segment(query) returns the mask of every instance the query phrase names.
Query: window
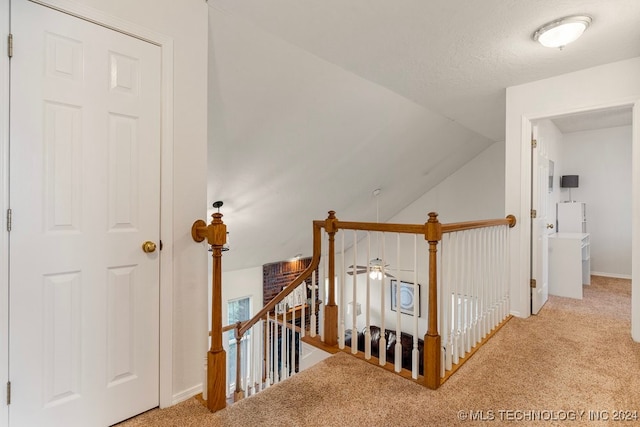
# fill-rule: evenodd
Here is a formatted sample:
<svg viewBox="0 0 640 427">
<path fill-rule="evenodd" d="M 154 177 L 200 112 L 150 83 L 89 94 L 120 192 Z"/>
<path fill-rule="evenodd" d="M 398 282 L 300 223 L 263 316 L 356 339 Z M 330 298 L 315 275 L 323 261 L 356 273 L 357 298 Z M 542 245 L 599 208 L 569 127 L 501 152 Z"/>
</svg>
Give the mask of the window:
<svg viewBox="0 0 640 427">
<path fill-rule="evenodd" d="M 228 301 L 228 324 L 230 325 L 242 321 L 249 320 L 251 316 L 251 297 L 245 297 L 239 299 Z M 236 374 L 237 346 L 238 344 L 235 338 L 234 330 L 227 332 L 229 346 L 227 356 L 227 379 L 229 394 L 235 390 Z M 242 374 L 246 377 L 248 370 L 247 364 L 249 360 L 248 355 L 250 348 L 250 337 L 251 331 L 248 331 L 243 337 L 240 342 L 241 348 L 241 354 Z"/>
</svg>

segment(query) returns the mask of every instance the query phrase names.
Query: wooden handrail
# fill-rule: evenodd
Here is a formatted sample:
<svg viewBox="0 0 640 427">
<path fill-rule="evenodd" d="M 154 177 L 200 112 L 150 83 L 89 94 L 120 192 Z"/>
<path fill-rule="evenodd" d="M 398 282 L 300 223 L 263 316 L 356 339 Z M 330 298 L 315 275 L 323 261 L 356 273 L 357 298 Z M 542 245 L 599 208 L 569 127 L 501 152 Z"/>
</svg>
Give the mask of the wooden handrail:
<svg viewBox="0 0 640 427">
<path fill-rule="evenodd" d="M 267 313 L 273 310 L 277 304 L 281 302 L 285 298 L 292 292 L 316 270 L 319 264 L 321 251 L 321 228 L 325 225 L 325 221 L 313 221 L 313 253 L 311 262 L 307 268 L 268 303 L 255 315 L 250 320 L 244 321 L 238 330 L 238 334 L 241 336 L 257 323 L 265 317 Z"/>
<path fill-rule="evenodd" d="M 340 221 L 336 219 L 335 223 L 336 229 L 387 232 L 391 232 L 409 234 L 426 234 L 427 224 L 409 224 L 387 223 L 357 222 Z M 509 215 L 503 219 L 495 219 L 471 221 L 445 224 L 441 224 L 443 234 L 458 231 L 502 225 L 507 225 L 511 228 L 516 225 L 516 219 L 514 215 Z"/>
<path fill-rule="evenodd" d="M 512 229 L 516 224 L 516 217 L 513 215 L 508 215 L 506 218 L 502 219 L 483 220 L 463 222 L 444 224 L 442 224 L 442 233 L 449 233 L 459 231 L 481 228 L 504 225 L 508 225 Z"/>
<path fill-rule="evenodd" d="M 361 222 L 345 222 L 336 220 L 336 226 L 338 229 L 349 230 L 374 231 L 385 232 L 392 232 L 410 234 L 425 234 L 426 230 L 426 224 L 405 224 L 383 223 Z"/>
</svg>

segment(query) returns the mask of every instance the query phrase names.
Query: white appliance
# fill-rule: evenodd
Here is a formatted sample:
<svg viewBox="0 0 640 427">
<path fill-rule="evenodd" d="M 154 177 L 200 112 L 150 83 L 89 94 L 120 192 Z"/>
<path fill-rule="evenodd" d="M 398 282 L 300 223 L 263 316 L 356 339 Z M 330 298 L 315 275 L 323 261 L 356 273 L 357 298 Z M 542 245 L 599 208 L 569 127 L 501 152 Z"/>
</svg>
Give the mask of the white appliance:
<svg viewBox="0 0 640 427">
<path fill-rule="evenodd" d="M 584 202 L 563 202 L 561 203 L 557 203 L 557 232 L 568 233 L 587 233 L 586 224 L 586 206 Z"/>
</svg>

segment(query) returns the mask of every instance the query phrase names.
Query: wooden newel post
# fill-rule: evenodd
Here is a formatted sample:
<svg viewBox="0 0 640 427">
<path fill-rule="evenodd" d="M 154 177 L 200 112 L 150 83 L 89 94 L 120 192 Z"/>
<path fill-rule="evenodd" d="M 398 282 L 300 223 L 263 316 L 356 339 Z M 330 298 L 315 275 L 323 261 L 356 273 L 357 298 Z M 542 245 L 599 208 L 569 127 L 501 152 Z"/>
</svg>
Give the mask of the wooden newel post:
<svg viewBox="0 0 640 427">
<path fill-rule="evenodd" d="M 325 339 L 325 343 L 329 345 L 337 345 L 338 341 L 338 308 L 335 301 L 335 235 L 338 229 L 337 224 L 338 220 L 335 216 L 335 211 L 328 211 L 329 215 L 325 222 L 325 229 L 328 234 L 329 239 L 328 258 L 328 279 L 329 289 L 325 308 L 324 331 Z"/>
<path fill-rule="evenodd" d="M 222 343 L 222 249 L 226 241 L 226 226 L 222 221 L 222 214 L 218 212 L 212 214 L 212 222 L 208 225 L 202 220 L 197 220 L 192 227 L 192 237 L 194 241 L 201 242 L 206 239 L 212 247 L 213 266 L 212 271 L 212 308 L 211 331 L 211 345 L 207 359 L 207 406 L 210 411 L 216 411 L 226 407 L 226 355 Z"/>
<path fill-rule="evenodd" d="M 437 217 L 437 213 L 431 212 L 427 223 L 425 224 L 426 230 L 425 238 L 429 244 L 429 280 L 428 329 L 424 339 L 425 346 L 424 357 L 424 377 L 425 385 L 431 389 L 436 389 L 440 386 L 441 354 L 441 338 L 438 331 L 438 314 L 437 269 L 437 244 L 442 238 L 442 230 L 441 225 Z"/>
</svg>

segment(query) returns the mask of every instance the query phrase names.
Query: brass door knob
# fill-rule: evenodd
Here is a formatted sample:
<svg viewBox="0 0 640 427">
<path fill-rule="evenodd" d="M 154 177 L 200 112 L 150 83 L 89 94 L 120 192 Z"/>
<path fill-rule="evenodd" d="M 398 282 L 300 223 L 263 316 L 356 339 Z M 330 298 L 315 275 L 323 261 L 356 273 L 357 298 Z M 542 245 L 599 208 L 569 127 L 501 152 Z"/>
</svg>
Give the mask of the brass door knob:
<svg viewBox="0 0 640 427">
<path fill-rule="evenodd" d="M 156 245 L 155 243 L 150 241 L 145 241 L 142 246 L 142 250 L 146 253 L 151 253 L 155 251 L 156 249 Z"/>
<path fill-rule="evenodd" d="M 554 227 L 554 225 L 552 224 L 547 224 L 546 228 L 547 227 L 549 229 L 553 229 Z"/>
</svg>

